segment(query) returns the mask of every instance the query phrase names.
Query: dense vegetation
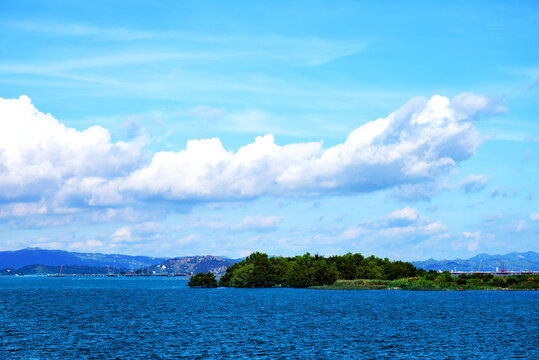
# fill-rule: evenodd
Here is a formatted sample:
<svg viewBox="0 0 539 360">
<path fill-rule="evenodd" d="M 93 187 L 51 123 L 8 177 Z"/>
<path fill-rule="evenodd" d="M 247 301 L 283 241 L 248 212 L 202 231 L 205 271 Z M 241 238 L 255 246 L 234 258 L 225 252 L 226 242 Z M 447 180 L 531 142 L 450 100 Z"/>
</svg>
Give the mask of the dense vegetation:
<svg viewBox="0 0 539 360">
<path fill-rule="evenodd" d="M 372 279 L 391 280 L 416 276 L 417 270 L 411 263 L 399 261 L 392 262 L 387 259 L 382 259 L 372 256 L 366 258 L 359 254 L 348 254 L 341 256 L 324 257 L 317 255 L 312 256 L 308 253 L 301 256 L 291 257 L 274 257 L 270 258 L 267 254 L 256 252 L 240 262 L 230 266 L 220 280 L 219 286 L 240 287 L 269 287 L 280 286 L 301 288 L 305 287 L 327 285 L 333 284 L 337 280 Z"/>
<path fill-rule="evenodd" d="M 190 280 L 187 285 L 191 287 L 217 287 L 217 282 L 216 278 L 214 274 L 210 272 L 206 273 L 199 273 L 192 276 L 191 276 Z"/>
<path fill-rule="evenodd" d="M 393 280 L 367 280 L 363 279 L 349 280 L 338 280 L 334 284 L 323 286 L 317 286 L 317 288 L 325 289 L 346 290 L 379 289 L 425 290 L 493 290 L 498 289 L 521 290 L 539 290 L 539 275 L 534 275 L 526 274 L 522 275 L 498 276 L 477 274 L 467 275 L 462 275 L 453 278 L 449 272 L 437 273 L 431 270 L 428 273 L 421 269 L 417 272 L 419 276 Z"/>
<path fill-rule="evenodd" d="M 371 256 L 366 258 L 359 254 L 348 254 L 341 256 L 326 257 L 308 254 L 292 257 L 268 257 L 267 254 L 257 252 L 228 268 L 225 274 L 221 278 L 218 285 L 232 287 L 311 287 L 327 289 L 393 289 L 422 290 L 509 289 L 539 289 L 539 275 L 528 275 L 498 276 L 478 274 L 453 276 L 447 271 L 441 273 L 431 270 L 416 269 L 411 263 L 399 261 L 391 261 Z"/>
</svg>

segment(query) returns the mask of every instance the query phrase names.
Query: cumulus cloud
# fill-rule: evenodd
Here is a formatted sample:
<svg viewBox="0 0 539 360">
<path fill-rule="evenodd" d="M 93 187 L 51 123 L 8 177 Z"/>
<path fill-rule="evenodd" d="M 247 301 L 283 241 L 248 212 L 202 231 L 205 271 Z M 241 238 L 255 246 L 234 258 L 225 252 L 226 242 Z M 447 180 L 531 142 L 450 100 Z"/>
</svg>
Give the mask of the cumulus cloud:
<svg viewBox="0 0 539 360">
<path fill-rule="evenodd" d="M 387 117 L 371 121 L 352 131 L 343 143 L 325 149 L 322 142 L 297 143 L 279 146 L 272 135 L 261 136 L 234 152 L 226 149 L 218 138 L 190 140 L 182 151 L 157 151 L 149 163 L 145 161 L 143 143 L 135 139 L 129 142 L 112 142 L 109 131 L 99 126 L 94 126 L 82 131 L 67 127 L 49 115 L 39 112 L 25 95 L 15 99 L 0 99 L 0 201 L 7 203 L 45 203 L 46 209 L 53 208 L 111 207 L 151 200 L 169 200 L 186 202 L 244 200 L 266 195 L 308 194 L 363 192 L 435 183 L 440 176 L 474 154 L 481 138 L 471 122 L 480 114 L 495 111 L 487 98 L 471 94 L 462 94 L 452 100 L 436 95 L 429 99 L 415 98 Z"/>
<path fill-rule="evenodd" d="M 177 152 L 157 152 L 148 165 L 131 173 L 121 185 L 122 191 L 130 191 L 142 197 L 149 195 L 178 200 L 193 199 L 204 200 L 253 198 L 264 194 L 342 192 L 363 192 L 428 181 L 435 178 L 474 154 L 480 142 L 479 136 L 470 120 L 489 104 L 487 100 L 482 106 L 475 94 L 467 106 L 462 104 L 471 94 L 463 94 L 455 106 L 447 97 L 434 96 L 430 99 L 420 98 L 413 99 L 397 111 L 386 117 L 367 123 L 351 132 L 344 143 L 325 149 L 320 142 L 277 145 L 272 135 L 258 136 L 254 142 L 239 148 L 237 152 L 227 151 L 218 138 L 189 141 L 185 150 Z"/>
<path fill-rule="evenodd" d="M 397 209 L 386 216 L 387 221 L 384 224 L 383 228 L 380 232 L 381 235 L 389 237 L 411 236 L 422 235 L 430 235 L 440 233 L 447 230 L 447 226 L 439 221 L 431 221 L 427 216 L 422 216 L 417 209 L 407 206 L 401 209 Z"/>
<path fill-rule="evenodd" d="M 0 99 L 0 199 L 7 201 L 15 199 L 41 198 L 52 193 L 52 197 L 68 182 L 83 182 L 86 178 L 107 179 L 124 176 L 137 167 L 142 158 L 142 144 L 137 142 L 122 142 L 112 143 L 109 131 L 99 126 L 93 126 L 83 131 L 79 131 L 65 126 L 48 114 L 41 113 L 32 104 L 28 97 L 22 96 L 17 99 Z"/>
<path fill-rule="evenodd" d="M 47 209 L 45 205 L 40 203 L 11 203 L 13 204 L 8 204 L 0 208 L 0 218 L 11 217 L 25 217 L 30 215 L 43 214 L 47 213 Z"/>
<path fill-rule="evenodd" d="M 444 235 L 448 230 L 446 225 L 440 221 L 434 220 L 420 214 L 419 210 L 407 206 L 401 209 L 398 209 L 372 222 L 364 222 L 359 226 L 350 226 L 340 230 L 340 232 L 328 231 L 331 235 L 331 239 L 336 239 L 340 241 L 345 241 L 350 246 L 349 240 L 355 241 L 365 244 L 377 244 L 377 246 L 390 246 L 399 243 L 403 243 L 416 240 L 417 239 L 430 238 L 434 236 L 438 237 Z M 320 229 L 316 229 L 316 234 L 321 233 Z"/>
<path fill-rule="evenodd" d="M 131 228 L 127 226 L 118 229 L 112 234 L 112 238 L 113 242 L 129 242 L 133 241 L 131 230 Z"/>
<path fill-rule="evenodd" d="M 430 235 L 447 231 L 447 226 L 438 220 L 433 222 L 421 223 L 404 226 L 396 226 L 390 227 L 380 231 L 380 235 L 393 238 L 397 237 L 408 236 L 423 236 Z"/>
<path fill-rule="evenodd" d="M 112 243 L 137 243 L 142 242 L 148 240 L 154 240 L 162 238 L 161 233 L 163 229 L 163 225 L 158 223 L 152 222 L 148 222 L 130 226 L 124 226 L 117 229 L 112 235 Z"/>
<path fill-rule="evenodd" d="M 402 209 L 398 209 L 388 215 L 388 218 L 392 220 L 405 220 L 411 222 L 415 221 L 420 217 L 419 212 L 417 209 L 406 206 L 406 207 Z"/>
<path fill-rule="evenodd" d="M 468 176 L 465 179 L 460 182 L 459 186 L 464 193 L 472 193 L 477 192 L 483 189 L 486 185 L 488 181 L 488 178 L 484 175 L 476 175 L 472 174 Z"/>
<path fill-rule="evenodd" d="M 530 216 L 530 220 L 535 221 L 539 221 L 539 212 L 537 213 L 531 213 Z"/>
</svg>

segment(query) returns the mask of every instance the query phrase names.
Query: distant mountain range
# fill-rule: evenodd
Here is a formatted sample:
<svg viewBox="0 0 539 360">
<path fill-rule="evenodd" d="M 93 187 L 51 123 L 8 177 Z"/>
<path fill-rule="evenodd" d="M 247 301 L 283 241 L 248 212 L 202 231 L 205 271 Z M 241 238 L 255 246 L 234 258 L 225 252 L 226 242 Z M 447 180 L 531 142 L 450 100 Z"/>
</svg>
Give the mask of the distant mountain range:
<svg viewBox="0 0 539 360">
<path fill-rule="evenodd" d="M 164 262 L 167 258 L 158 258 L 143 256 L 135 256 L 115 254 L 85 253 L 71 252 L 60 250 L 48 250 L 37 248 L 26 248 L 15 251 L 6 251 L 0 252 L 0 269 L 9 268 L 13 268 L 17 269 L 25 266 L 37 264 L 51 266 L 72 265 L 99 267 L 122 268 L 130 270 L 136 270 L 142 267 L 142 265 L 151 266 Z"/>
<path fill-rule="evenodd" d="M 0 275 L 21 274 L 53 274 L 58 273 L 63 264 L 62 274 L 105 274 L 115 268 L 117 273 L 121 271 L 135 271 L 144 268 L 157 273 L 182 273 L 195 274 L 201 272 L 211 272 L 217 275 L 223 274 L 227 267 L 241 260 L 214 256 L 189 256 L 170 259 L 141 256 L 135 256 L 115 254 L 87 253 L 70 252 L 61 250 L 48 250 L 36 248 L 28 248 L 20 250 L 0 252 Z"/>
<path fill-rule="evenodd" d="M 462 271 L 475 271 L 479 270 L 492 271 L 497 269 L 501 270 L 501 263 L 503 260 L 503 267 L 507 270 L 511 269 L 515 271 L 532 269 L 531 270 L 539 271 L 539 253 L 531 251 L 519 253 L 511 253 L 503 255 L 499 255 L 479 254 L 471 258 L 467 259 L 441 260 L 430 259 L 423 261 L 412 261 L 412 264 L 418 268 L 422 268 L 426 270 L 436 270 L 449 271 L 453 270 Z"/>
<path fill-rule="evenodd" d="M 36 248 L 28 248 L 20 250 L 0 252 L 0 275 L 17 274 L 47 274 L 58 273 L 61 265 L 63 265 L 63 273 L 67 274 L 71 273 L 84 274 L 92 273 L 97 274 L 103 274 L 115 268 L 116 272 L 123 271 L 135 271 L 144 268 L 156 273 L 182 273 L 195 274 L 201 272 L 211 272 L 217 275 L 222 275 L 228 267 L 242 260 L 209 255 L 205 256 L 190 256 L 171 258 L 162 258 L 113 254 L 87 253 L 70 252 L 61 250 L 48 250 Z M 414 266 L 428 270 L 448 270 L 469 271 L 501 269 L 501 260 L 505 269 L 518 270 L 539 270 L 539 253 L 530 251 L 521 253 L 512 253 L 501 255 L 480 254 L 468 259 L 411 261 Z M 13 272 L 13 268 L 19 271 Z"/>
</svg>

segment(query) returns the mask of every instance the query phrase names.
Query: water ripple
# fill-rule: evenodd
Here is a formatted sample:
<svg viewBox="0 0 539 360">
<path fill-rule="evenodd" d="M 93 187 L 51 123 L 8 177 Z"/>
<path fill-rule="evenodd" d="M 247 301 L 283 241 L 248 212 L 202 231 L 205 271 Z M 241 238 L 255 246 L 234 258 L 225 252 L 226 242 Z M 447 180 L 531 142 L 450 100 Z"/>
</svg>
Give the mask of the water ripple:
<svg viewBox="0 0 539 360">
<path fill-rule="evenodd" d="M 297 289 L 187 289 L 185 280 L 174 278 L 143 279 L 135 278 L 83 278 L 1 277 L 0 282 L 0 359 L 314 359 L 539 359 L 538 342 L 539 318 L 538 314 L 539 292 L 506 292 L 488 291 L 446 292 L 370 291 L 332 291 Z"/>
</svg>

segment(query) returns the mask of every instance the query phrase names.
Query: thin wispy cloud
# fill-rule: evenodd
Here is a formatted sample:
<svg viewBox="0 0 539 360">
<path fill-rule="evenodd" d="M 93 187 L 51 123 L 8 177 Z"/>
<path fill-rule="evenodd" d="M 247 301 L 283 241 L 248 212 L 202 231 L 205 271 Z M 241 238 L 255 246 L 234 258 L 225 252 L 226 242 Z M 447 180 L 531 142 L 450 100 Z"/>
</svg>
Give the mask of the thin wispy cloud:
<svg viewBox="0 0 539 360">
<path fill-rule="evenodd" d="M 272 34 L 237 34 L 203 35 L 196 33 L 173 31 L 144 30 L 125 28 L 108 28 L 79 24 L 70 24 L 27 22 L 9 22 L 2 25 L 16 31 L 34 32 L 38 35 L 84 37 L 93 37 L 103 40 L 128 42 L 124 51 L 114 54 L 95 54 L 81 58 L 60 58 L 45 64 L 33 63 L 8 63 L 0 64 L 0 71 L 18 73 L 47 73 L 62 71 L 170 61 L 189 62 L 204 60 L 223 62 L 233 58 L 261 59 L 265 62 L 270 61 L 300 63 L 306 65 L 321 65 L 342 57 L 354 54 L 365 49 L 365 43 L 336 41 L 313 37 L 298 38 Z M 138 52 L 133 50 L 129 43 L 152 40 L 158 50 Z M 211 43 L 212 51 L 200 50 L 207 47 Z"/>
</svg>

